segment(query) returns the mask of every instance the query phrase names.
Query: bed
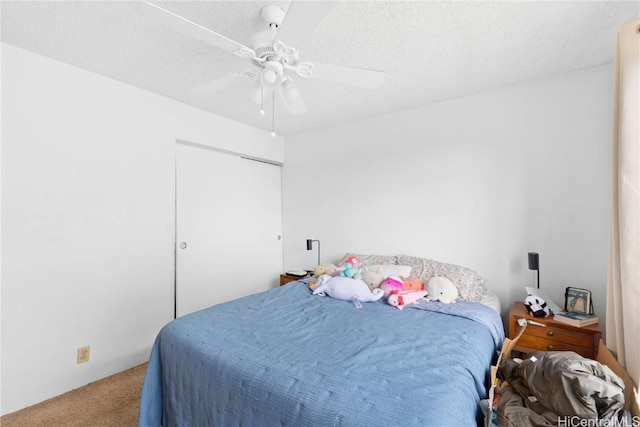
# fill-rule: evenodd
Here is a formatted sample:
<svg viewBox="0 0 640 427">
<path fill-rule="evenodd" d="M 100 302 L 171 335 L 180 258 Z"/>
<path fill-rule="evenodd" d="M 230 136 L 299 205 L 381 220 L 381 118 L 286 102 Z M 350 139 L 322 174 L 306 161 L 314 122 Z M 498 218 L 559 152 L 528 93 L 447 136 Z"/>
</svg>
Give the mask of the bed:
<svg viewBox="0 0 640 427">
<path fill-rule="evenodd" d="M 138 425 L 142 427 L 203 426 L 399 426 L 418 425 L 441 426 L 475 426 L 483 422 L 479 403 L 486 395 L 489 368 L 504 338 L 502 322 L 496 310 L 482 303 L 463 301 L 453 304 L 422 301 L 399 311 L 382 300 L 364 303 L 360 309 L 353 302 L 312 295 L 304 279 L 268 291 L 218 305 L 174 320 L 160 331 L 153 346 L 142 390 Z"/>
</svg>

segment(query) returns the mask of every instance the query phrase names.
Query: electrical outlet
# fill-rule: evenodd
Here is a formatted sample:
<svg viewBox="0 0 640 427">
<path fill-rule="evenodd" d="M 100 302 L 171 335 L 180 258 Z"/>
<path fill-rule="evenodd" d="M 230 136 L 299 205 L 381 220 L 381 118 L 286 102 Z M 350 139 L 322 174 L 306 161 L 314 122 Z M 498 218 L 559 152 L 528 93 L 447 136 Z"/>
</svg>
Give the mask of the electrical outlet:
<svg viewBox="0 0 640 427">
<path fill-rule="evenodd" d="M 88 362 L 90 359 L 90 346 L 84 346 L 77 349 L 77 364 Z"/>
</svg>

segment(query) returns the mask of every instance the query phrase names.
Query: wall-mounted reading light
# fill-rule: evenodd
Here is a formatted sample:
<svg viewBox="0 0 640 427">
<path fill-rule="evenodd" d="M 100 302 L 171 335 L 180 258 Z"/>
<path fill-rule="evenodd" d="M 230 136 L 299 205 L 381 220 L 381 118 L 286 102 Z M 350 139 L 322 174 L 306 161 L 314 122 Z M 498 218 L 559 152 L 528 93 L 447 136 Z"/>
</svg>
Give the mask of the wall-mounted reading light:
<svg viewBox="0 0 640 427">
<path fill-rule="evenodd" d="M 528 255 L 528 266 L 529 270 L 535 270 L 537 273 L 537 286 L 538 290 L 540 288 L 539 267 L 539 254 L 534 252 L 529 252 Z"/>
<path fill-rule="evenodd" d="M 318 244 L 318 264 L 316 265 L 320 265 L 320 241 L 316 239 L 307 239 L 306 242 L 306 246 L 307 250 L 312 250 L 312 244 L 313 242 L 317 242 Z"/>
</svg>

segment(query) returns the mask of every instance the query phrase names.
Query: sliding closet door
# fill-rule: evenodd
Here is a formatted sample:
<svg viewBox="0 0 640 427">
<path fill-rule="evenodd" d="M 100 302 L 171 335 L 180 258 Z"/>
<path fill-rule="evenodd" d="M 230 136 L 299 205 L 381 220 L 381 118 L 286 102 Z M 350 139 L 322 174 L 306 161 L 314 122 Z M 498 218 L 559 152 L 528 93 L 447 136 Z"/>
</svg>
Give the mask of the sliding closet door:
<svg viewBox="0 0 640 427">
<path fill-rule="evenodd" d="M 176 315 L 180 316 L 222 302 L 269 289 L 277 284 L 282 267 L 282 256 L 281 167 L 192 145 L 176 143 Z"/>
</svg>

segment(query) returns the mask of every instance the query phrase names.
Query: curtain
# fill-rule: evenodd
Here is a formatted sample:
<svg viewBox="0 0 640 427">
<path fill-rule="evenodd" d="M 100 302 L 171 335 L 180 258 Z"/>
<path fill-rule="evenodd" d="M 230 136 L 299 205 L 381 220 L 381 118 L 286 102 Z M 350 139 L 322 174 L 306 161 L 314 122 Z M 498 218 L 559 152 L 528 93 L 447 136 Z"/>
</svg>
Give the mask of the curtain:
<svg viewBox="0 0 640 427">
<path fill-rule="evenodd" d="M 640 384 L 640 189 L 640 18 L 621 26 L 618 35 L 615 68 L 615 97 L 614 114 L 612 198 L 610 230 L 610 246 L 608 266 L 606 320 L 606 335 L 607 345 L 615 354 L 636 384 Z"/>
</svg>

